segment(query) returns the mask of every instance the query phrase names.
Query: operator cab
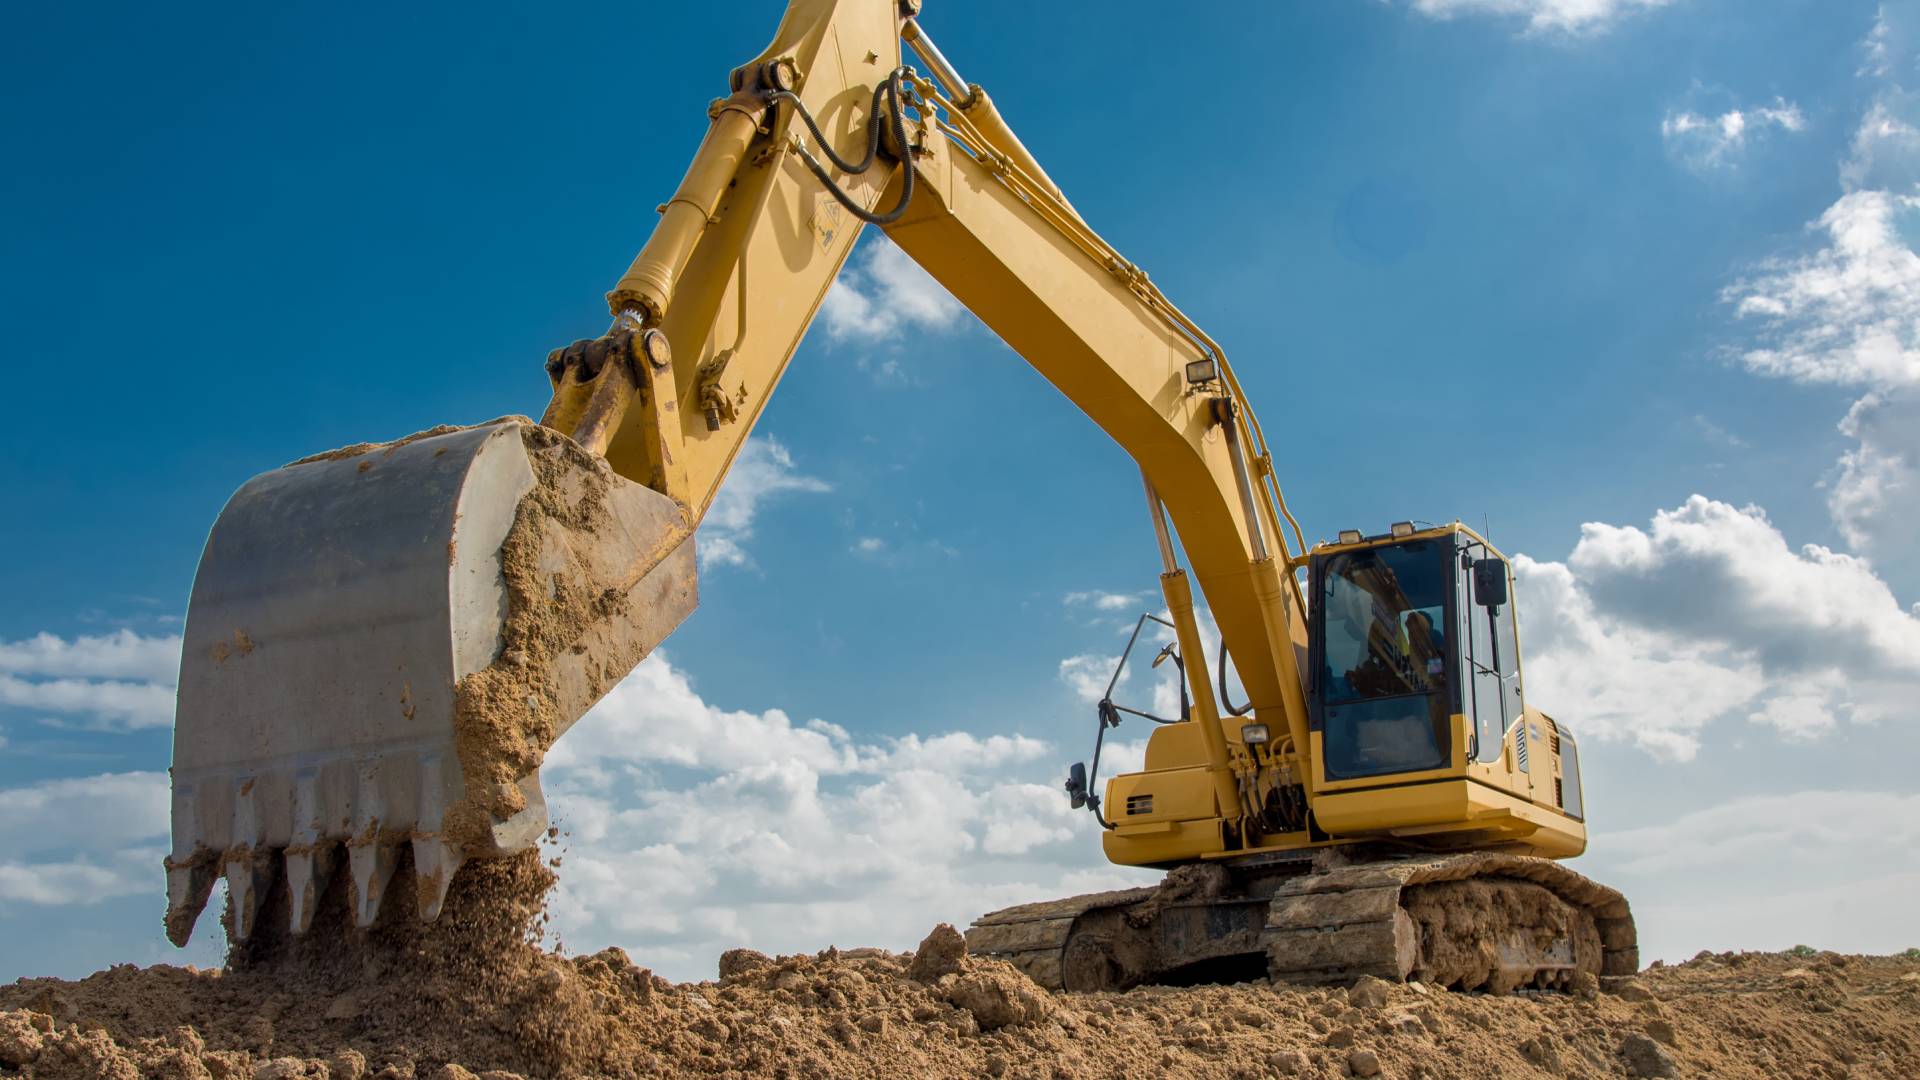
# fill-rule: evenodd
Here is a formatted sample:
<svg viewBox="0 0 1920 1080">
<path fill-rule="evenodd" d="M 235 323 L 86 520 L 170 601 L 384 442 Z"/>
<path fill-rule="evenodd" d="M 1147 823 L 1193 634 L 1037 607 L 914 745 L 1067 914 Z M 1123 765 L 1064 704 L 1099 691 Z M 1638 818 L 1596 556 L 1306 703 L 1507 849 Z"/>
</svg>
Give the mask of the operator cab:
<svg viewBox="0 0 1920 1080">
<path fill-rule="evenodd" d="M 1311 557 L 1309 704 L 1311 730 L 1320 735 L 1325 780 L 1337 782 L 1446 769 L 1455 765 L 1457 749 L 1465 761 L 1492 761 L 1501 755 L 1504 732 L 1523 717 L 1517 635 L 1507 561 L 1480 537 L 1457 524 L 1417 532 L 1407 523 L 1380 537 L 1345 533 L 1338 544 L 1317 546 Z M 1454 746 L 1457 731 L 1467 739 L 1464 748 Z"/>
</svg>

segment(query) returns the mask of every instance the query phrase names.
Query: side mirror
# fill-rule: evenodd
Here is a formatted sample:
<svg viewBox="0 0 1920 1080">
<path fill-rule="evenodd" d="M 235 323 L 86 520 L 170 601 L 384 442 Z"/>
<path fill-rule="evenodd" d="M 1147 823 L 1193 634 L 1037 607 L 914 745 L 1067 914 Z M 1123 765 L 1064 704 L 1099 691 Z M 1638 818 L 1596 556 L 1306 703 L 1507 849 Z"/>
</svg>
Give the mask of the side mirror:
<svg viewBox="0 0 1920 1080">
<path fill-rule="evenodd" d="M 1077 762 L 1070 766 L 1069 777 L 1064 785 L 1073 809 L 1079 809 L 1085 807 L 1088 800 L 1086 764 Z"/>
<path fill-rule="evenodd" d="M 1473 563 L 1473 584 L 1475 601 L 1480 605 L 1491 609 L 1504 605 L 1509 601 L 1507 567 L 1503 561 L 1495 558 L 1482 558 Z"/>
</svg>

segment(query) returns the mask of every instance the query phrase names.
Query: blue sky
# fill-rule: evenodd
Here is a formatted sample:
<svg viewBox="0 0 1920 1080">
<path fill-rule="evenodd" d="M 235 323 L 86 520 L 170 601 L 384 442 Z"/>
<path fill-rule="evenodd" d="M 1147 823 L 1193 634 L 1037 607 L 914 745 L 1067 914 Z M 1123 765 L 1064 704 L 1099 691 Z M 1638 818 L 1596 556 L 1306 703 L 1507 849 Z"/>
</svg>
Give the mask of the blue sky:
<svg viewBox="0 0 1920 1080">
<path fill-rule="evenodd" d="M 1920 746 L 1920 171 L 1920 19 L 1901 5 L 1810 0 L 1322 0 L 1254 5 L 1108 4 L 1095 20 L 1072 6 L 930 0 L 923 21 L 967 77 L 984 85 L 1082 213 L 1225 345 L 1270 433 L 1283 486 L 1312 538 L 1407 518 L 1483 522 L 1522 563 L 1529 699 L 1582 733 L 1595 843 L 1579 866 L 1633 896 L 1651 956 L 1797 943 L 1888 950 L 1919 944 L 1892 916 L 1920 892 L 1920 795 L 1906 766 Z M 6 231 L 0 323 L 15 392 L 0 473 L 17 509 L 0 557 L 0 978 L 219 953 L 211 919 L 184 955 L 158 934 L 174 639 L 205 531 L 228 493 L 251 474 L 332 446 L 543 407 L 546 350 L 604 327 L 603 294 L 637 248 L 705 128 L 704 104 L 771 33 L 781 5 L 767 0 L 726 9 L 425 7 L 394 14 L 294 8 L 20 9 L 0 42 Z M 669 975 L 703 976 L 720 949 L 903 943 L 992 906 L 1124 881 L 1053 788 L 1093 728 L 1079 681 L 1108 662 L 1158 566 L 1127 457 L 878 236 L 868 236 L 797 358 L 704 533 L 701 611 L 556 752 L 548 782 L 574 834 L 558 919 L 571 948 L 619 942 Z"/>
</svg>

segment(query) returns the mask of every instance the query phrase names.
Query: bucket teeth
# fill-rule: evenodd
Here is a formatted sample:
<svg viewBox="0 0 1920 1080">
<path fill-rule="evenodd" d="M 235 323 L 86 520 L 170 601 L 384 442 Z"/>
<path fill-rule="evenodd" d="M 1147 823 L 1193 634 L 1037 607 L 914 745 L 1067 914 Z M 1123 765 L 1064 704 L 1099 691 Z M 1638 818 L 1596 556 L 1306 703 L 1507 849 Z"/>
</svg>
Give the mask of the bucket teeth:
<svg viewBox="0 0 1920 1080">
<path fill-rule="evenodd" d="M 394 873 L 397 863 L 397 849 L 393 844 L 375 842 L 348 845 L 352 893 L 351 900 L 355 924 L 359 928 L 371 927 L 378 915 L 386 888 Z"/>
<path fill-rule="evenodd" d="M 316 848 L 310 847 L 300 850 L 289 849 L 285 854 L 285 871 L 289 894 L 289 926 L 292 933 L 302 935 L 310 929 L 320 898 L 325 892 L 326 884 L 333 868 L 335 853 L 331 846 Z"/>
<path fill-rule="evenodd" d="M 453 877 L 464 860 L 462 851 L 439 837 L 415 837 L 412 842 L 419 919 L 432 923 L 439 917 Z"/>
<path fill-rule="evenodd" d="M 167 937 L 177 947 L 184 947 L 190 938 L 196 921 L 209 899 L 217 877 L 216 868 L 210 861 L 204 860 L 176 866 L 170 859 L 167 868 L 168 908 L 165 920 Z"/>
<path fill-rule="evenodd" d="M 269 855 L 257 857 L 250 852 L 228 858 L 225 867 L 225 875 L 228 886 L 229 904 L 232 915 L 230 934 L 235 940 L 245 940 L 251 935 L 260 904 L 271 887 L 275 860 Z"/>
</svg>

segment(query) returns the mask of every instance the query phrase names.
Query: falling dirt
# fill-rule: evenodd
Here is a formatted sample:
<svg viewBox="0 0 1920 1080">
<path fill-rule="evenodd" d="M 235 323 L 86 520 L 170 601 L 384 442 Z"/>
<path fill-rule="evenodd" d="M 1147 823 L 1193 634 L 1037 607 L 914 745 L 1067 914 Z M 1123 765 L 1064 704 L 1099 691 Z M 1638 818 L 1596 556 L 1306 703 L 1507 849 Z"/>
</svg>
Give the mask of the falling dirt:
<svg viewBox="0 0 1920 1080">
<path fill-rule="evenodd" d="M 119 966 L 75 982 L 27 978 L 0 989 L 0 1073 L 36 1077 L 386 1078 L 726 1076 L 747 1077 L 1439 1077 L 1530 1076 L 1911 1077 L 1920 1074 L 1920 958 L 1774 954 L 1708 954 L 1580 994 L 1480 995 L 1365 980 L 1349 989 L 1302 989 L 1258 983 L 1187 988 L 1144 987 L 1120 994 L 1048 994 L 1005 963 L 970 957 L 952 928 L 936 928 L 916 954 L 864 948 L 776 958 L 741 948 L 720 957 L 717 981 L 676 985 L 651 975 L 618 949 L 566 958 L 534 945 L 550 875 L 533 855 L 471 864 L 457 876 L 446 916 L 432 927 L 393 918 L 362 934 L 336 922 L 261 959 L 237 952 L 225 970 Z M 322 916 L 345 920 L 337 895 Z"/>
</svg>

